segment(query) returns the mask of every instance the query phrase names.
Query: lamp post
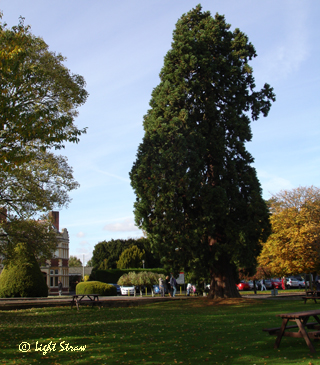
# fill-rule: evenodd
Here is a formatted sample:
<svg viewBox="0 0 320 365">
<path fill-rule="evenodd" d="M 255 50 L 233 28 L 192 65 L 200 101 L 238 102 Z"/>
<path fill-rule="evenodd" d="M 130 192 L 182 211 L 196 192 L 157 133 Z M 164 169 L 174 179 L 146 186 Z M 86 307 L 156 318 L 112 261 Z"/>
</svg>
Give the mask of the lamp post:
<svg viewBox="0 0 320 365">
<path fill-rule="evenodd" d="M 85 266 L 84 259 L 85 255 L 83 253 L 83 281 L 85 281 L 84 278 L 85 274 L 84 276 L 85 272 Z"/>
<path fill-rule="evenodd" d="M 145 266 L 145 262 L 146 261 L 142 260 L 143 268 L 144 270 Z"/>
</svg>

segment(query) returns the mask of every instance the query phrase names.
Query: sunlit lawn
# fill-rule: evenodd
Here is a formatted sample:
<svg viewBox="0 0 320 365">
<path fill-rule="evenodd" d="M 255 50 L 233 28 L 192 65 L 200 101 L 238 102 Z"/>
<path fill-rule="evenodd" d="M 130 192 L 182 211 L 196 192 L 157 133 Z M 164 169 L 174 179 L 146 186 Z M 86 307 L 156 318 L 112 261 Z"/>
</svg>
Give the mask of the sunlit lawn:
<svg viewBox="0 0 320 365">
<path fill-rule="evenodd" d="M 281 320 L 274 315 L 281 313 L 320 308 L 317 304 L 311 303 L 304 304 L 297 300 L 230 300 L 209 302 L 206 298 L 193 299 L 186 301 L 172 301 L 137 307 L 121 308 L 97 308 L 81 307 L 79 313 L 75 308 L 65 307 L 10 311 L 0 311 L 0 364 L 87 364 L 91 363 L 105 364 L 254 364 L 320 364 L 320 343 L 314 343 L 317 350 L 316 355 L 311 355 L 303 339 L 283 338 L 279 350 L 273 349 L 275 337 L 262 332 L 262 328 L 280 326 Z M 19 352 L 19 345 L 23 342 L 31 349 L 27 352 Z M 66 351 L 66 343 L 80 351 Z M 45 348 L 51 341 L 51 346 Z"/>
</svg>

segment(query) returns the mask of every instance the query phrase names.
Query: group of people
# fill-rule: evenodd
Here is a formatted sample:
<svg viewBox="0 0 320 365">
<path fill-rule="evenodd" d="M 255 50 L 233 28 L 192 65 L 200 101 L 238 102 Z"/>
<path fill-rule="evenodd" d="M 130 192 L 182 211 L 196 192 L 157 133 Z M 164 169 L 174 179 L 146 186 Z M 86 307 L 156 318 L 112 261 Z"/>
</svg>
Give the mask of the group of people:
<svg viewBox="0 0 320 365">
<path fill-rule="evenodd" d="M 165 295 L 165 293 L 168 293 L 170 297 L 175 297 L 176 292 L 177 288 L 176 290 L 177 283 L 176 280 L 173 275 L 173 273 L 170 273 L 171 277 L 167 276 L 165 280 L 161 278 L 159 278 L 159 289 L 162 297 L 166 296 Z"/>
</svg>

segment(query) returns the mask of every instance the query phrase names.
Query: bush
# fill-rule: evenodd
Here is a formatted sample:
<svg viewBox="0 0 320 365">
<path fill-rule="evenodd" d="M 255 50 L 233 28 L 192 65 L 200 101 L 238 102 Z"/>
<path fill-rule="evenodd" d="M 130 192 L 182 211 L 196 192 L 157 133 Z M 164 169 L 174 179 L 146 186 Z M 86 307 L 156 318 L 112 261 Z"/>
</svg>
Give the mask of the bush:
<svg viewBox="0 0 320 365">
<path fill-rule="evenodd" d="M 124 275 L 120 277 L 117 283 L 122 286 L 144 286 L 148 287 L 152 289 L 153 285 L 158 284 L 159 280 L 161 276 L 164 280 L 166 275 L 152 272 L 142 272 L 138 273 L 134 272 L 129 272 L 128 274 L 124 274 Z"/>
<path fill-rule="evenodd" d="M 98 294 L 102 296 L 116 296 L 117 294 L 117 288 L 112 285 L 111 285 L 97 281 L 86 281 L 88 282 L 83 282 L 79 283 L 76 287 L 76 293 L 77 295 L 90 294 Z"/>
<path fill-rule="evenodd" d="M 7 263 L 0 276 L 0 297 L 4 298 L 11 297 L 48 297 L 48 289 L 44 277 L 36 260 L 32 252 L 28 248 L 27 244 L 18 244 L 15 249 L 14 256 L 11 261 Z"/>
</svg>

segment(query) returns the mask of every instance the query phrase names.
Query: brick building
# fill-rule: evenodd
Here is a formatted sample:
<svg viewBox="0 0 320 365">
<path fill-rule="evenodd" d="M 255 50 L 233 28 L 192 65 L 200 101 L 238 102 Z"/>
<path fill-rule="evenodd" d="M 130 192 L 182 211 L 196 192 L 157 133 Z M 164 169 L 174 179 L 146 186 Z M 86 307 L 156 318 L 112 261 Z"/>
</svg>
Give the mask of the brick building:
<svg viewBox="0 0 320 365">
<path fill-rule="evenodd" d="M 50 214 L 53 219 L 53 224 L 57 232 L 58 238 L 58 245 L 56 250 L 53 254 L 51 259 L 46 260 L 46 265 L 41 267 L 41 271 L 44 275 L 47 285 L 49 289 L 49 295 L 53 295 L 58 294 L 58 281 L 60 280 L 63 285 L 63 294 L 69 294 L 69 268 L 68 264 L 69 260 L 69 235 L 67 229 L 63 228 L 60 233 L 59 226 L 59 212 L 51 212 Z"/>
</svg>

